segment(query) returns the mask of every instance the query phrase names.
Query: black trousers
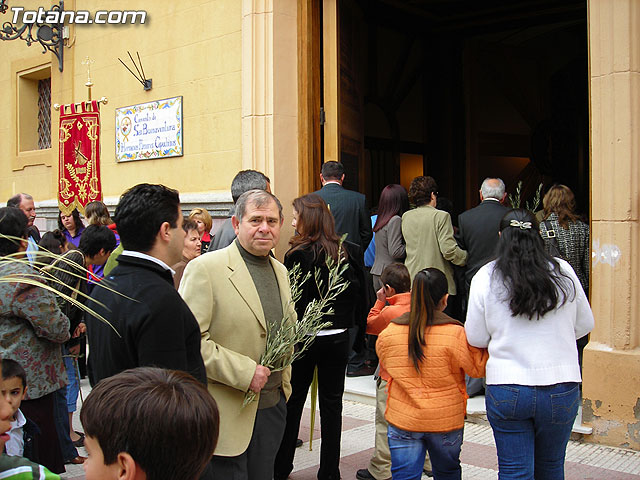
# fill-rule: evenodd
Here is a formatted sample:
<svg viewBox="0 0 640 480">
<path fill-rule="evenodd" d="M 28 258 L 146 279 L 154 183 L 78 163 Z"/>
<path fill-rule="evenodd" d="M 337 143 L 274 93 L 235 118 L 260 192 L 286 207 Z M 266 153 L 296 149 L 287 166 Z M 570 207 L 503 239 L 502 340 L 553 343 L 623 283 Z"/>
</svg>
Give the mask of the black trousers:
<svg viewBox="0 0 640 480">
<path fill-rule="evenodd" d="M 342 398 L 344 391 L 345 374 L 349 351 L 349 336 L 347 331 L 337 334 L 317 337 L 311 346 L 292 366 L 292 394 L 287 403 L 287 420 L 283 439 L 276 457 L 274 472 L 274 480 L 286 479 L 293 469 L 293 462 L 302 413 L 316 365 L 318 369 L 318 392 L 322 439 L 320 459 L 320 466 L 317 477 L 320 480 L 338 480 L 340 476 L 339 466 L 342 423 Z"/>
<path fill-rule="evenodd" d="M 278 445 L 282 438 L 286 416 L 286 405 L 283 393 L 279 403 L 272 407 L 263 409 L 257 411 L 250 443 L 246 451 L 240 455 L 232 457 L 214 456 L 210 462 L 211 470 L 205 470 L 200 478 L 203 479 L 214 478 L 218 480 L 271 480 L 272 476 L 274 461 Z"/>
<path fill-rule="evenodd" d="M 37 456 L 29 460 L 45 466 L 52 472 L 57 473 L 61 473 L 65 472 L 64 462 L 56 427 L 54 407 L 55 409 L 55 392 L 36 399 L 22 401 L 20 408 L 25 417 L 31 420 L 39 427 L 40 433 L 34 435 L 34 441 L 37 446 Z"/>
</svg>

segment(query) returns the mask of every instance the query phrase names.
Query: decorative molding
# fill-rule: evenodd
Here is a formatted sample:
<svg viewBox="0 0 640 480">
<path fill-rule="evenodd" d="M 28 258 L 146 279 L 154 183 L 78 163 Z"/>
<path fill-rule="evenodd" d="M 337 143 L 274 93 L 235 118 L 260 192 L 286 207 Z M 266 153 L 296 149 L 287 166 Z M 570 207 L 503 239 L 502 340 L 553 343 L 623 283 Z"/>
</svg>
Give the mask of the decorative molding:
<svg viewBox="0 0 640 480">
<path fill-rule="evenodd" d="M 186 217 L 192 209 L 197 207 L 206 208 L 214 219 L 214 225 L 216 219 L 224 219 L 229 216 L 229 212 L 233 204 L 232 198 L 230 192 L 199 192 L 197 193 L 181 193 L 180 198 L 181 202 L 180 205 L 183 213 Z M 35 203 L 37 215 L 35 223 L 38 228 L 43 232 L 52 230 L 58 228 L 57 223 L 58 212 L 59 212 L 57 200 L 52 199 L 36 202 Z M 112 215 L 119 200 L 119 197 L 104 197 L 103 201 Z"/>
<path fill-rule="evenodd" d="M 242 169 L 255 169 L 263 172 L 273 179 L 274 175 L 273 153 L 273 7 L 270 1 L 243 0 L 242 38 Z"/>
</svg>

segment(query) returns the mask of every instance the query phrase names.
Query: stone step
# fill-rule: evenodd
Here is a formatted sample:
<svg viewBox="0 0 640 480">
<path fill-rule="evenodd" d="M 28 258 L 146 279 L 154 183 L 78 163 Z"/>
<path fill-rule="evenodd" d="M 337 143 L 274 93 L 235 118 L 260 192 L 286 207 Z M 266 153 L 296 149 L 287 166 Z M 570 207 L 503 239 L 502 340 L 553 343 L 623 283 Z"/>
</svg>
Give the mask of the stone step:
<svg viewBox="0 0 640 480">
<path fill-rule="evenodd" d="M 353 377 L 347 377 L 345 383 L 345 388 L 344 399 L 353 401 L 369 405 L 375 405 L 375 381 L 372 375 L 371 376 Z M 469 399 L 467 403 L 467 420 L 474 423 L 483 424 L 488 424 L 486 417 L 485 396 L 481 395 Z M 582 424 L 582 408 L 580 406 L 572 430 L 575 439 L 592 434 L 592 427 Z"/>
</svg>

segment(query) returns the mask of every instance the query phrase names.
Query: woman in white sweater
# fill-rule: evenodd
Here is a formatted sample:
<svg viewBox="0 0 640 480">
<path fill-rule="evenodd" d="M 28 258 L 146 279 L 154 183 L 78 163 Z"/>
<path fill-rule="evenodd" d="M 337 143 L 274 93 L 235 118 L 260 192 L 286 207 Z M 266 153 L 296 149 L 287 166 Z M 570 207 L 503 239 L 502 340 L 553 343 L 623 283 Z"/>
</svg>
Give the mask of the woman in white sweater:
<svg viewBox="0 0 640 480">
<path fill-rule="evenodd" d="M 562 259 L 551 257 L 545 251 L 535 218 L 528 210 L 516 209 L 508 212 L 501 221 L 497 258 L 480 269 L 472 279 L 465 327 L 468 341 L 472 346 L 488 348 L 489 358 L 486 368 L 486 399 L 487 417 L 493 429 L 499 461 L 499 479 L 564 479 L 565 452 L 580 400 L 579 384 L 581 380 L 576 341 L 590 332 L 594 325 L 594 319 L 585 294 L 576 275 L 570 265 Z"/>
</svg>

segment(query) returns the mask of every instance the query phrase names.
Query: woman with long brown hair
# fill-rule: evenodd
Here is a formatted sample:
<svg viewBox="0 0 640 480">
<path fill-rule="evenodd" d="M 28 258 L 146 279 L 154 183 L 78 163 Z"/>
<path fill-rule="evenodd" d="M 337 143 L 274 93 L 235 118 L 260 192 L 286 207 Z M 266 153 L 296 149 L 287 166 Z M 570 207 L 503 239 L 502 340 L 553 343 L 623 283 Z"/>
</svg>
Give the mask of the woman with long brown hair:
<svg viewBox="0 0 640 480">
<path fill-rule="evenodd" d="M 416 273 L 411 294 L 411 311 L 393 320 L 379 336 L 376 347 L 379 358 L 389 375 L 387 407 L 385 417 L 389 424 L 388 431 L 392 476 L 394 480 L 412 480 L 421 478 L 426 451 L 428 451 L 435 480 L 461 479 L 460 455 L 466 407 L 465 373 L 473 377 L 483 377 L 488 356 L 486 350 L 468 346 L 463 324 L 444 314 L 448 298 L 448 283 L 444 274 L 436 268 L 426 268 Z"/>
<path fill-rule="evenodd" d="M 374 285 L 374 290 L 379 290 L 383 286 L 380 281 L 380 276 L 387 265 L 397 262 L 402 262 L 405 257 L 405 243 L 402 233 L 402 215 L 409 210 L 409 203 L 407 191 L 404 187 L 398 184 L 390 184 L 383 189 L 379 200 L 377 218 L 373 228 L 375 245 L 375 260 L 371 269 Z"/>
<path fill-rule="evenodd" d="M 548 252 L 551 243 L 556 242 L 561 255 L 573 268 L 586 295 L 588 295 L 589 283 L 590 249 L 590 237 L 589 226 L 580 220 L 579 216 L 575 212 L 575 197 L 570 188 L 564 185 L 558 184 L 551 187 L 544 197 L 543 202 L 544 213 L 543 220 L 540 224 L 540 232 Z"/>
<path fill-rule="evenodd" d="M 320 407 L 322 442 L 318 480 L 340 479 L 339 465 L 342 419 L 342 398 L 344 390 L 345 373 L 349 351 L 349 338 L 347 329 L 354 326 L 355 297 L 359 294 L 362 266 L 356 263 L 357 256 L 348 242 L 340 243 L 340 237 L 336 234 L 334 220 L 324 200 L 318 194 L 308 194 L 293 201 L 293 226 L 298 234 L 290 239 L 291 249 L 285 254 L 284 265 L 290 269 L 299 264 L 302 274 L 311 273 L 311 278 L 301 286 L 302 294 L 295 307 L 299 318 L 303 315 L 306 307 L 313 299 L 321 297 L 313 277 L 315 270 L 319 270 L 325 286 L 328 278 L 327 256 L 336 261 L 340 258 L 350 263 L 343 278 L 351 283 L 332 305 L 335 314 L 327 316 L 325 320 L 332 323 L 329 327 L 319 333 L 307 351 L 293 363 L 291 381 L 292 393 L 287 403 L 287 420 L 284 435 L 275 461 L 274 476 L 276 480 L 285 480 L 293 469 L 293 461 L 302 412 L 316 366 L 318 371 L 318 392 Z"/>
</svg>

